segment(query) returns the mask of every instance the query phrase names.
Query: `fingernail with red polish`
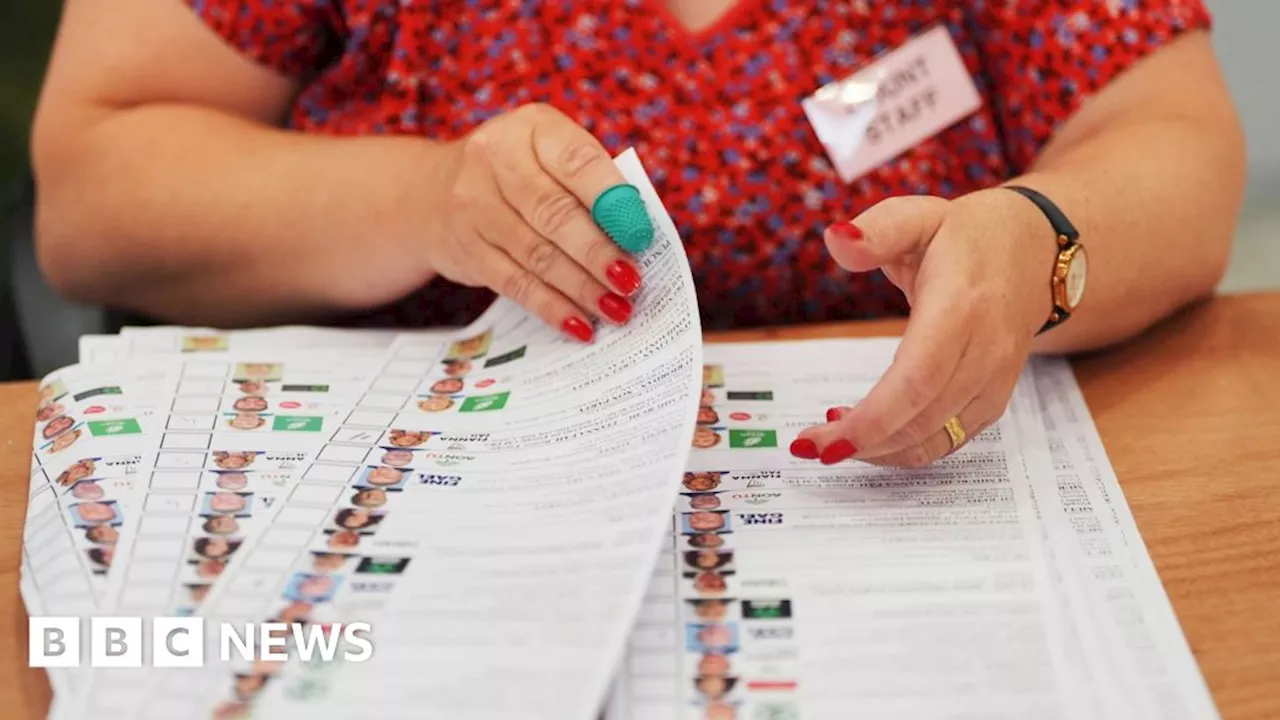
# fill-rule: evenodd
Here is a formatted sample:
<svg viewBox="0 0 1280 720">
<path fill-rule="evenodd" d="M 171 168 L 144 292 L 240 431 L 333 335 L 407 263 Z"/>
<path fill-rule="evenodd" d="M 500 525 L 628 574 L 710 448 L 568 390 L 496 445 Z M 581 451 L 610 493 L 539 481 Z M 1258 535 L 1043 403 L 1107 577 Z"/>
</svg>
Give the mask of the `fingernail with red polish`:
<svg viewBox="0 0 1280 720">
<path fill-rule="evenodd" d="M 630 302 L 624 298 L 615 294 L 609 293 L 601 297 L 598 303 L 601 312 L 612 321 L 618 324 L 624 324 L 630 319 L 633 308 Z"/>
<path fill-rule="evenodd" d="M 848 458 L 856 452 L 856 447 L 849 441 L 845 439 L 838 439 L 823 449 L 820 456 L 821 462 L 825 465 L 835 464 Z"/>
<path fill-rule="evenodd" d="M 862 240 L 864 237 L 863 231 L 851 222 L 839 222 L 831 225 L 828 229 L 833 235 L 841 240 L 852 242 Z"/>
<path fill-rule="evenodd" d="M 594 333 L 592 327 L 587 322 L 580 318 L 576 317 L 570 317 L 563 322 L 562 329 L 566 334 L 584 343 L 589 343 L 593 338 Z"/>
<path fill-rule="evenodd" d="M 835 422 L 840 420 L 844 416 L 845 409 L 841 407 L 831 407 L 826 412 L 826 420 L 829 422 Z"/>
<path fill-rule="evenodd" d="M 798 438 L 791 443 L 790 448 L 790 453 L 795 457 L 808 460 L 817 459 L 819 455 L 816 444 L 811 440 L 803 438 Z"/>
<path fill-rule="evenodd" d="M 624 261 L 618 260 L 609 265 L 606 271 L 606 275 L 612 285 L 624 296 L 629 296 L 633 294 L 640 288 L 641 278 L 638 272 L 631 264 Z"/>
</svg>

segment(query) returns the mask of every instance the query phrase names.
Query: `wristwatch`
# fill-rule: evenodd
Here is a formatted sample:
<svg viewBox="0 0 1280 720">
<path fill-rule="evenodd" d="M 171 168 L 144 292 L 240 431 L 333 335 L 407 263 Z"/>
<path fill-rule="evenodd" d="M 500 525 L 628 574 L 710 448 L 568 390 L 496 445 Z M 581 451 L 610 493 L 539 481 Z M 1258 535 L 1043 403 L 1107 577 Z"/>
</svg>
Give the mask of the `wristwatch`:
<svg viewBox="0 0 1280 720">
<path fill-rule="evenodd" d="M 1064 322 L 1077 308 L 1085 290 L 1088 267 L 1087 253 L 1083 245 L 1079 243 L 1079 233 L 1059 207 L 1042 194 L 1030 188 L 1005 184 L 1004 188 L 1021 194 L 1037 206 L 1047 218 L 1056 235 L 1058 251 L 1050 281 L 1053 308 L 1048 319 L 1037 334 L 1042 333 Z"/>
</svg>

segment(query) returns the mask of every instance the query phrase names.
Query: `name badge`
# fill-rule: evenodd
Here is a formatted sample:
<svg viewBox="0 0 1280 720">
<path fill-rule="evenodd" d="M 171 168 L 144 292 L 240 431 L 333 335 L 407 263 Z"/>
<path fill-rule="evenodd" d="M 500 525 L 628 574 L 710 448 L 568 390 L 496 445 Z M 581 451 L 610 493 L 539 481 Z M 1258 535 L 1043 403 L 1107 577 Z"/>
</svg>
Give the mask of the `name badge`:
<svg viewBox="0 0 1280 720">
<path fill-rule="evenodd" d="M 804 111 L 840 177 L 848 184 L 980 108 L 983 101 L 950 34 L 944 26 L 937 26 L 880 58 L 875 63 L 844 79 L 830 83 L 802 102 Z"/>
</svg>

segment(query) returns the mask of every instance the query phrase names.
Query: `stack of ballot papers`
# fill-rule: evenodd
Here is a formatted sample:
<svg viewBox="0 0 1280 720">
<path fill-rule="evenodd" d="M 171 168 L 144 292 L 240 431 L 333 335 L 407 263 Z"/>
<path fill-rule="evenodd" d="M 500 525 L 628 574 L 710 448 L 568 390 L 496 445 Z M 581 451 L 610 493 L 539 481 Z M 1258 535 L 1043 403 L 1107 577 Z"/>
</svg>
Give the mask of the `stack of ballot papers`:
<svg viewBox="0 0 1280 720">
<path fill-rule="evenodd" d="M 1059 359 L 1037 359 L 1026 367 L 1005 416 L 958 452 L 923 470 L 879 468 L 852 461 L 826 466 L 790 457 L 787 446 L 831 406 L 856 404 L 892 362 L 896 339 L 703 345 L 693 282 L 679 237 L 633 152 L 617 165 L 642 192 L 658 230 L 654 246 L 638 257 L 645 284 L 627 328 L 604 327 L 589 347 L 566 340 L 511 303 L 500 301 L 467 329 L 402 333 L 293 327 L 250 331 L 155 327 L 81 339 L 81 362 L 44 379 L 35 433 L 20 586 L 54 691 L 53 718 L 396 718 L 609 720 L 1028 719 L 1202 720 L 1218 716 L 1123 498 L 1070 367 Z"/>
</svg>

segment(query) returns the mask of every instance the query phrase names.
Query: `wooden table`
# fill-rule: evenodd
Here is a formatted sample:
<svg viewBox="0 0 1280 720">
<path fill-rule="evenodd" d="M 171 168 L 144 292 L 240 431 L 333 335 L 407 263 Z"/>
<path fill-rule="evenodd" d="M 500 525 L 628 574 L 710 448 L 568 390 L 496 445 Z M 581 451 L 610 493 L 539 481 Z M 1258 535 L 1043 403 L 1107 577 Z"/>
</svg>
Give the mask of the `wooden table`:
<svg viewBox="0 0 1280 720">
<path fill-rule="evenodd" d="M 1074 366 L 1111 459 L 1169 596 L 1225 720 L 1275 720 L 1280 717 L 1280 293 L 1225 297 L 1182 313 L 1126 346 L 1076 360 Z M 0 385 L 0 557 L 0 716 L 24 720 L 45 716 L 50 692 L 42 672 L 26 668 L 26 616 L 18 591 L 19 541 L 24 518 L 35 387 L 33 383 Z M 774 331 L 725 333 L 716 337 L 725 340 L 891 335 L 900 332 L 901 322 L 888 321 Z"/>
</svg>

